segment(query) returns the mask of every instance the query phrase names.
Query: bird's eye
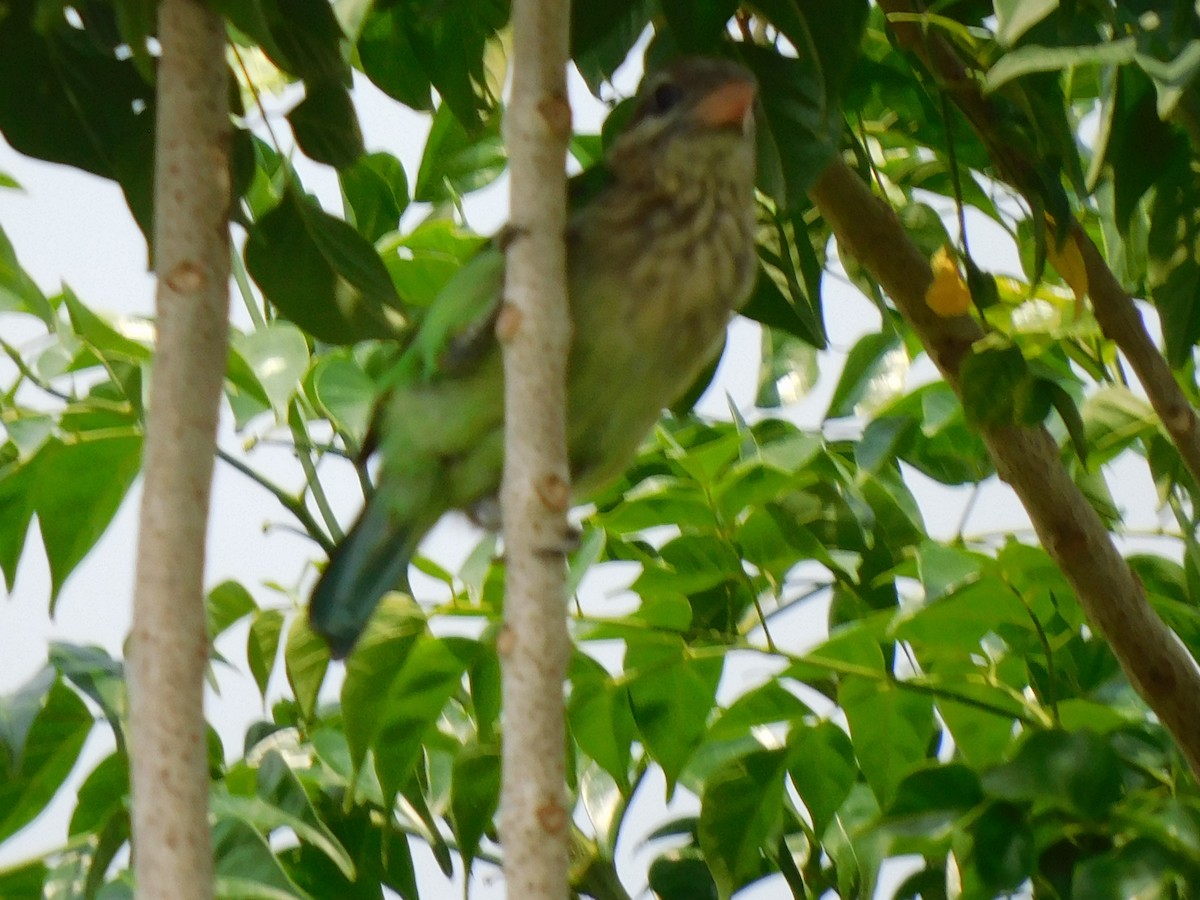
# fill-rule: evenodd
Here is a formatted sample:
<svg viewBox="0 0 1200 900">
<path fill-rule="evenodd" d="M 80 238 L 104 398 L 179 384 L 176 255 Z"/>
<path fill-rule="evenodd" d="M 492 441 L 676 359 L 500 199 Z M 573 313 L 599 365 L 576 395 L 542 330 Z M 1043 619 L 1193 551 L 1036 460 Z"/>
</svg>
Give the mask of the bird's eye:
<svg viewBox="0 0 1200 900">
<path fill-rule="evenodd" d="M 646 111 L 653 115 L 661 115 L 676 106 L 683 97 L 682 89 L 676 84 L 669 82 L 664 82 L 656 87 L 650 96 Z"/>
</svg>

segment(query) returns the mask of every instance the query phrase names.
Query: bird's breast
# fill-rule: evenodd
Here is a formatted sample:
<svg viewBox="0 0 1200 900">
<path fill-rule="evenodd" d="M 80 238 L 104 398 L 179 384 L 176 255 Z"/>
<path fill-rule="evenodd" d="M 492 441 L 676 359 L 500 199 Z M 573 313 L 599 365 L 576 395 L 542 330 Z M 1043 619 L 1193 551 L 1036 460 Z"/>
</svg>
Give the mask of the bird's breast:
<svg viewBox="0 0 1200 900">
<path fill-rule="evenodd" d="M 728 319 L 747 297 L 755 269 L 751 199 L 736 186 L 688 185 L 665 197 L 612 198 L 575 227 L 569 249 L 571 307 L 575 331 L 570 364 L 569 395 L 570 443 L 578 474 L 623 468 L 659 415 L 683 394 L 720 349 Z"/>
</svg>

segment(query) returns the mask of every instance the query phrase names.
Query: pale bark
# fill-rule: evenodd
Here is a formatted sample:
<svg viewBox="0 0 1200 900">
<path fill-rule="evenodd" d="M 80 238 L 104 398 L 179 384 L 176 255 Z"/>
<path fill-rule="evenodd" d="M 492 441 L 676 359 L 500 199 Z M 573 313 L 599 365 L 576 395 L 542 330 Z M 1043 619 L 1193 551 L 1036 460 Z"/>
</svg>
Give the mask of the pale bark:
<svg viewBox="0 0 1200 900">
<path fill-rule="evenodd" d="M 1150 607 L 1141 584 L 1120 555 L 1104 525 L 1062 465 L 1058 447 L 1045 429 L 1009 427 L 988 427 L 981 432 L 1000 477 L 1012 486 L 1028 513 L 1042 544 L 1070 581 L 1091 625 L 1108 641 L 1129 680 L 1173 736 L 1194 774 L 1200 777 L 1200 670 L 1186 648 Z M 917 333 L 930 356 L 951 386 L 958 392 L 961 360 L 983 334 L 979 325 L 967 315 L 948 318 L 937 316 L 924 301 L 932 276 L 929 263 L 905 233 L 897 217 L 840 158 L 831 165 L 810 190 L 810 196 L 836 236 L 843 251 L 855 257 L 880 284 Z"/>
<path fill-rule="evenodd" d="M 200 900 L 213 894 L 208 800 L 209 782 L 202 692 L 208 652 L 203 593 L 204 551 L 219 404 L 226 355 L 229 263 L 230 131 L 224 25 L 218 16 L 197 0 L 162 0 L 159 13 L 160 64 L 158 72 L 154 250 L 158 275 L 157 342 L 146 434 L 142 504 L 129 665 L 131 727 L 134 865 L 139 898 Z"/>
<path fill-rule="evenodd" d="M 566 293 L 565 226 L 565 156 L 571 128 L 565 78 L 568 49 L 569 4 L 556 0 L 513 0 L 514 61 L 512 96 L 506 123 L 511 175 L 511 210 L 504 305 L 496 329 L 504 348 L 506 428 L 506 460 L 502 492 L 506 565 L 505 621 L 499 643 L 503 672 L 504 742 L 500 825 L 508 896 L 525 900 L 560 900 L 568 894 L 568 854 L 571 818 L 565 786 L 563 685 L 570 648 L 566 624 L 566 575 L 563 552 L 567 538 L 569 478 L 565 445 L 565 379 L 570 330 Z"/>
</svg>

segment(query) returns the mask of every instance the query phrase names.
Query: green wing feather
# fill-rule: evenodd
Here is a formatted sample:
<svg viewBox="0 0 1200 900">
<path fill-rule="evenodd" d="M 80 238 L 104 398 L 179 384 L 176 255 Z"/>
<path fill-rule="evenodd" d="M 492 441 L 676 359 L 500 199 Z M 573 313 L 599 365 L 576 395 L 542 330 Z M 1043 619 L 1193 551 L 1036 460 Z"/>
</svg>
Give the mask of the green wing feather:
<svg viewBox="0 0 1200 900">
<path fill-rule="evenodd" d="M 407 585 L 407 568 L 420 540 L 444 510 L 493 491 L 502 459 L 500 368 L 494 327 L 503 296 L 504 256 L 500 240 L 492 240 L 464 265 L 437 295 L 413 337 L 381 380 L 381 395 L 364 451 L 372 451 L 389 419 L 391 431 L 382 448 L 385 470 L 390 472 L 333 555 L 312 596 L 308 615 L 314 629 L 326 638 L 335 657 L 346 656 L 360 635 L 381 597 L 390 590 Z M 609 181 L 606 170 L 595 168 L 571 180 L 568 200 L 573 210 L 588 202 Z M 420 427 L 403 427 L 415 421 L 423 423 Z"/>
</svg>

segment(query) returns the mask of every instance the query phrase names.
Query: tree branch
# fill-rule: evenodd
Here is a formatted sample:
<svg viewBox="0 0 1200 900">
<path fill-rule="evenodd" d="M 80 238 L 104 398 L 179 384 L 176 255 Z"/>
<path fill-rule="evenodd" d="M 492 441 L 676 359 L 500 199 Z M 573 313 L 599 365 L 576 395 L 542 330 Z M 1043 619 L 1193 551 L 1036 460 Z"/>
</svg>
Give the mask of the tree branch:
<svg viewBox="0 0 1200 900">
<path fill-rule="evenodd" d="M 511 211 L 504 304 L 495 329 L 504 349 L 506 430 L 504 474 L 501 495 L 507 563 L 504 626 L 498 645 L 503 667 L 504 742 L 501 820 L 505 878 L 509 895 L 536 900 L 560 900 L 568 895 L 571 814 L 565 789 L 563 684 L 571 646 L 566 627 L 566 548 L 569 478 L 565 445 L 565 377 L 571 326 L 566 299 L 565 157 L 571 130 L 565 78 L 568 55 L 569 4 L 558 0 L 513 0 L 514 65 L 512 95 L 506 118 L 511 178 Z"/>
<path fill-rule="evenodd" d="M 1109 643 L 1131 683 L 1171 733 L 1195 775 L 1200 778 L 1200 670 L 1186 648 L 1150 607 L 1141 585 L 1115 547 L 1102 522 L 1062 466 L 1058 447 L 1044 428 L 989 427 L 980 431 L 1001 478 L 1012 486 L 1027 511 L 1040 540 L 1070 581 L 1090 622 Z M 928 263 L 892 213 L 841 159 L 834 162 L 810 190 L 811 198 L 833 230 L 843 251 L 855 257 L 878 281 L 913 328 L 949 384 L 960 393 L 959 371 L 962 359 L 983 332 L 971 317 L 940 318 L 925 304 L 925 292 L 933 277 Z"/>
<path fill-rule="evenodd" d="M 208 652 L 203 589 L 205 543 L 219 404 L 227 350 L 230 181 L 230 131 L 224 26 L 220 18 L 199 0 L 163 0 L 158 13 L 162 54 L 158 72 L 154 251 L 157 273 L 157 347 L 148 417 L 129 669 L 134 853 L 138 897 L 202 900 L 213 895 L 208 803 L 209 785 L 203 691 Z"/>
<path fill-rule="evenodd" d="M 1130 296 L 1120 284 L 1091 239 L 1076 225 L 1069 238 L 1077 243 L 1083 257 L 1094 314 L 1104 334 L 1122 350 L 1140 380 L 1153 407 L 1192 476 L 1200 484 L 1200 432 L 1195 411 L 1188 402 L 1163 356 L 1147 332 L 1141 315 Z"/>
<path fill-rule="evenodd" d="M 1096 319 L 1106 337 L 1119 347 L 1134 369 L 1164 427 L 1193 477 L 1200 483 L 1200 434 L 1196 414 L 1175 380 L 1168 365 L 1147 332 L 1140 313 L 1090 238 L 1075 224 L 1068 239 L 1075 241 L 1085 260 L 1089 294 Z M 1026 158 L 1017 144 L 1004 138 L 995 108 L 982 93 L 979 80 L 971 75 L 955 48 L 940 35 L 923 30 L 918 20 L 924 6 L 917 0 L 880 0 L 879 5 L 889 17 L 889 25 L 900 46 L 916 55 L 966 117 L 986 147 L 1000 177 L 1028 198 L 1042 198 L 1045 188 L 1036 163 Z"/>
</svg>

